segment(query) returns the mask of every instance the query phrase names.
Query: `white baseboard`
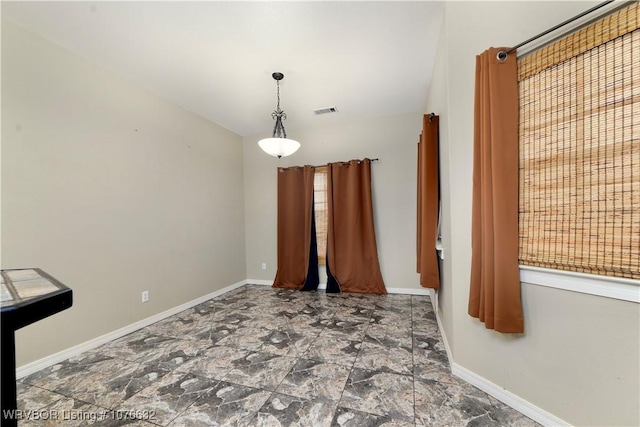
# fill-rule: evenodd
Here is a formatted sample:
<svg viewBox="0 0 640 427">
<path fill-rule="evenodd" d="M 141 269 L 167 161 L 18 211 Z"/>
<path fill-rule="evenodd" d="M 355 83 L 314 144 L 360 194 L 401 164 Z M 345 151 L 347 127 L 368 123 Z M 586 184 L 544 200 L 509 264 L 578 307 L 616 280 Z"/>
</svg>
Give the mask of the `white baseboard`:
<svg viewBox="0 0 640 427">
<path fill-rule="evenodd" d="M 389 294 L 402 294 L 407 295 L 426 296 L 430 296 L 431 294 L 429 289 L 425 288 L 397 288 L 393 287 L 391 288 L 386 288 Z"/>
<path fill-rule="evenodd" d="M 545 426 L 553 427 L 566 426 L 572 426 L 569 423 L 547 412 L 533 404 L 495 384 L 483 377 L 455 363 L 451 364 L 452 374 L 464 380 L 478 388 L 535 421 Z"/>
<path fill-rule="evenodd" d="M 272 286 L 274 282 L 273 280 L 252 279 L 248 279 L 247 278 L 246 283 L 251 284 L 261 285 Z M 322 283 L 318 285 L 318 290 L 322 290 L 326 289 L 326 283 Z"/>
<path fill-rule="evenodd" d="M 468 382 L 544 426 L 571 426 L 567 422 L 551 414 L 469 370 L 453 362 L 452 355 L 441 321 L 438 309 L 437 293 L 433 289 L 399 288 L 386 288 L 389 294 L 429 295 L 434 309 L 439 330 L 442 337 L 451 368 L 452 374 Z M 246 284 L 253 284 L 271 286 L 274 281 L 270 280 L 247 279 L 228 286 L 170 309 L 111 332 L 17 368 L 16 375 L 19 379 L 72 357 L 150 325 L 208 300 L 229 292 Z M 326 284 L 320 284 L 318 290 L 326 289 Z"/>
<path fill-rule="evenodd" d="M 387 292 L 390 294 L 422 295 L 428 296 L 432 295 L 431 289 L 423 288 L 397 288 L 386 288 Z M 270 286 L 273 284 L 273 280 L 247 279 L 246 283 L 250 284 L 265 285 Z M 317 290 L 326 290 L 326 283 L 319 283 Z"/>
<path fill-rule="evenodd" d="M 103 335 L 40 359 L 21 366 L 16 369 L 16 377 L 19 379 L 38 371 L 56 364 L 87 351 L 136 331 L 213 298 L 233 290 L 246 284 L 252 284 L 270 286 L 274 283 L 271 280 L 248 279 L 236 283 L 162 312 Z M 429 289 L 398 288 L 387 288 L 387 291 L 392 294 L 429 295 Z M 326 283 L 318 285 L 318 290 L 322 290 L 326 289 Z"/>
<path fill-rule="evenodd" d="M 248 283 L 245 279 L 243 281 L 233 284 L 165 311 L 126 326 L 98 337 L 27 364 L 21 366 L 16 369 L 16 377 L 19 379 L 38 371 L 61 362 L 69 358 L 80 354 L 84 352 L 143 328 L 213 298 L 238 288 Z"/>
<path fill-rule="evenodd" d="M 438 294 L 435 290 L 431 289 L 431 302 L 436 315 L 436 319 L 439 331 L 443 341 L 450 366 L 453 366 L 454 362 L 453 361 L 452 354 L 441 320 L 439 312 Z"/>
<path fill-rule="evenodd" d="M 549 427 L 572 426 L 569 423 L 553 415 L 520 397 L 510 392 L 479 375 L 469 370 L 454 362 L 452 357 L 452 353 L 443 327 L 438 309 L 438 302 L 437 293 L 433 290 L 431 298 L 435 313 L 439 331 L 444 344 L 451 369 L 451 373 L 469 383 L 540 424 Z"/>
<path fill-rule="evenodd" d="M 250 284 L 263 285 L 268 286 L 272 286 L 273 282 L 273 280 L 268 280 L 252 279 L 248 279 L 244 281 L 246 282 L 244 283 Z"/>
</svg>

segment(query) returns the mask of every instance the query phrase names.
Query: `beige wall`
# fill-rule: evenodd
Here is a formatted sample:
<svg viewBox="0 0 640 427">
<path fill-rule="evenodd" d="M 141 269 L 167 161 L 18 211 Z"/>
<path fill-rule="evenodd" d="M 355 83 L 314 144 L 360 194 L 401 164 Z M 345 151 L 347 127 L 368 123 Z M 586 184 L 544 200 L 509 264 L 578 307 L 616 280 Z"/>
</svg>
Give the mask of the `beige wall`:
<svg viewBox="0 0 640 427">
<path fill-rule="evenodd" d="M 441 295 L 441 316 L 455 363 L 479 375 L 573 425 L 640 425 L 639 411 L 640 311 L 638 304 L 532 285 L 523 284 L 523 298 L 526 332 L 521 336 L 503 335 L 486 330 L 481 323 L 467 315 L 471 249 L 470 241 L 472 190 L 473 108 L 475 56 L 490 46 L 514 45 L 590 7 L 594 3 L 574 2 L 446 2 L 444 28 L 434 75 L 425 111 L 434 110 L 442 116 L 441 144 L 442 150 L 445 227 L 445 281 Z"/>
<path fill-rule="evenodd" d="M 444 254 L 441 273 L 441 286 L 438 292 L 437 301 L 440 310 L 440 314 L 443 319 L 442 325 L 449 344 L 452 349 L 454 340 L 453 327 L 452 288 L 446 284 L 452 283 L 451 242 L 452 225 L 451 221 L 452 215 L 449 197 L 451 191 L 450 164 L 448 160 L 450 145 L 444 142 L 449 140 L 450 127 L 448 110 L 449 106 L 449 89 L 447 83 L 448 68 L 447 29 L 443 22 L 440 31 L 432 80 L 430 84 L 427 96 L 427 106 L 424 114 L 434 113 L 440 116 L 439 138 L 440 142 L 440 181 L 442 214 L 440 219 L 441 223 L 442 245 Z"/>
<path fill-rule="evenodd" d="M 78 344 L 246 278 L 273 280 L 276 266 L 276 167 L 379 156 L 372 170 L 379 253 L 383 276 L 388 287 L 420 289 L 415 271 L 415 146 L 422 122 L 419 113 L 367 119 L 340 126 L 328 124 L 301 130 L 288 130 L 303 143 L 299 152 L 280 161 L 263 153 L 255 142 L 264 135 L 242 138 L 104 72 L 81 59 L 4 21 L 2 27 L 2 260 L 2 269 L 38 265 L 74 288 L 75 307 L 18 332 L 18 366 Z M 466 314 L 470 257 L 473 85 L 475 55 L 490 46 L 515 44 L 585 9 L 594 3 L 562 2 L 447 2 L 434 74 L 425 109 L 441 115 L 445 266 L 443 288 L 439 295 L 441 319 L 455 362 L 574 425 L 640 425 L 637 406 L 640 351 L 640 316 L 637 304 L 523 284 L 526 334 L 516 337 L 493 333 Z M 150 290 L 151 302 L 140 304 L 140 291 Z"/>
<path fill-rule="evenodd" d="M 88 340 L 245 279 L 242 141 L 237 135 L 127 83 L 60 48 L 9 23 L 2 22 L 2 268 L 40 267 L 67 284 L 75 291 L 73 308 L 20 330 L 17 335 L 17 358 L 19 366 Z M 140 300 L 142 290 L 150 290 L 150 301 L 143 305 Z"/>
<path fill-rule="evenodd" d="M 276 272 L 277 218 L 276 200 L 277 196 L 277 167 L 308 164 L 317 165 L 365 157 L 381 159 L 372 165 L 372 187 L 378 250 L 383 278 L 387 287 L 419 289 L 418 277 L 415 271 L 415 242 L 416 146 L 422 125 L 422 116 L 416 113 L 394 116 L 365 119 L 345 125 L 330 125 L 300 130 L 288 130 L 289 136 L 300 141 L 303 146 L 293 155 L 279 160 L 266 154 L 258 147 L 257 142 L 263 135 L 244 138 L 245 210 L 247 261 L 247 275 L 248 279 L 273 280 Z M 325 282 L 324 266 L 321 266 L 321 282 Z M 267 262 L 267 271 L 261 271 L 260 265 Z M 323 117 L 317 118 L 321 124 Z"/>
</svg>

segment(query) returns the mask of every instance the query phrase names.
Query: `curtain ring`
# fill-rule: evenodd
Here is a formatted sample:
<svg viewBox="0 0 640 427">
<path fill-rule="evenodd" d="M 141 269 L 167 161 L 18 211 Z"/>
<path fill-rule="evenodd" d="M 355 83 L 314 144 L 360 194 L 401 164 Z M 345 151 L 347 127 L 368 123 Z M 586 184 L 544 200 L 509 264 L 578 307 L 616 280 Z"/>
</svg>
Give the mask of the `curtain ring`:
<svg viewBox="0 0 640 427">
<path fill-rule="evenodd" d="M 503 62 L 507 59 L 508 55 L 508 53 L 504 51 L 500 51 L 496 56 L 497 60 L 501 62 Z"/>
</svg>

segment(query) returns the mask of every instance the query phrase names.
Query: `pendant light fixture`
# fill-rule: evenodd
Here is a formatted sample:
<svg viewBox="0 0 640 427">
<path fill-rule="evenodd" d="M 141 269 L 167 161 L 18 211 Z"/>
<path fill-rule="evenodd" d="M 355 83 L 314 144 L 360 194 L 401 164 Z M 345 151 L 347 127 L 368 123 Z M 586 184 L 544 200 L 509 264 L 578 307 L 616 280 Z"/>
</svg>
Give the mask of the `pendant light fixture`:
<svg viewBox="0 0 640 427">
<path fill-rule="evenodd" d="M 282 121 L 286 120 L 287 116 L 285 112 L 280 109 L 280 102 L 279 83 L 285 76 L 279 72 L 273 72 L 272 77 L 276 80 L 277 88 L 277 105 L 276 109 L 271 115 L 275 121 L 275 125 L 273 130 L 272 137 L 263 139 L 258 142 L 259 147 L 268 154 L 279 158 L 290 155 L 297 151 L 300 146 L 299 142 L 288 138 L 284 127 Z"/>
</svg>

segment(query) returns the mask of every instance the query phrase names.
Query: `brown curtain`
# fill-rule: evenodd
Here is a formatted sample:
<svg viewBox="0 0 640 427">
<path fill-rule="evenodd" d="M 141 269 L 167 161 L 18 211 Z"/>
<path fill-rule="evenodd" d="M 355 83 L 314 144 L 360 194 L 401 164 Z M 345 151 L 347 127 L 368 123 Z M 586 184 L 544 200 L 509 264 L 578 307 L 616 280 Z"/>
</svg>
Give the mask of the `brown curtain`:
<svg viewBox="0 0 640 427">
<path fill-rule="evenodd" d="M 516 53 L 511 52 L 503 62 L 496 57 L 502 49 L 491 48 L 476 58 L 473 191 L 472 230 L 472 260 L 469 305 L 469 314 L 483 322 L 487 328 L 506 333 L 523 333 L 523 324 L 518 261 L 518 93 Z"/>
<path fill-rule="evenodd" d="M 273 287 L 293 289 L 302 289 L 305 285 L 310 267 L 310 253 L 312 251 L 313 207 L 313 191 L 314 169 L 310 166 L 278 169 L 278 202 L 277 237 L 277 272 Z M 317 261 L 315 269 L 317 274 Z"/>
<path fill-rule="evenodd" d="M 424 115 L 423 120 L 423 129 L 418 146 L 418 180 L 417 211 L 417 271 L 420 275 L 420 283 L 422 287 L 438 289 L 440 284 L 436 245 L 439 207 L 438 141 L 439 117 L 434 115 Z"/>
<path fill-rule="evenodd" d="M 380 270 L 374 227 L 371 188 L 371 162 L 369 158 L 361 161 L 353 160 L 347 163 L 332 163 L 328 165 L 328 184 L 327 188 L 328 208 L 327 261 L 327 271 L 328 275 L 327 292 L 343 292 L 387 294 Z"/>
</svg>

